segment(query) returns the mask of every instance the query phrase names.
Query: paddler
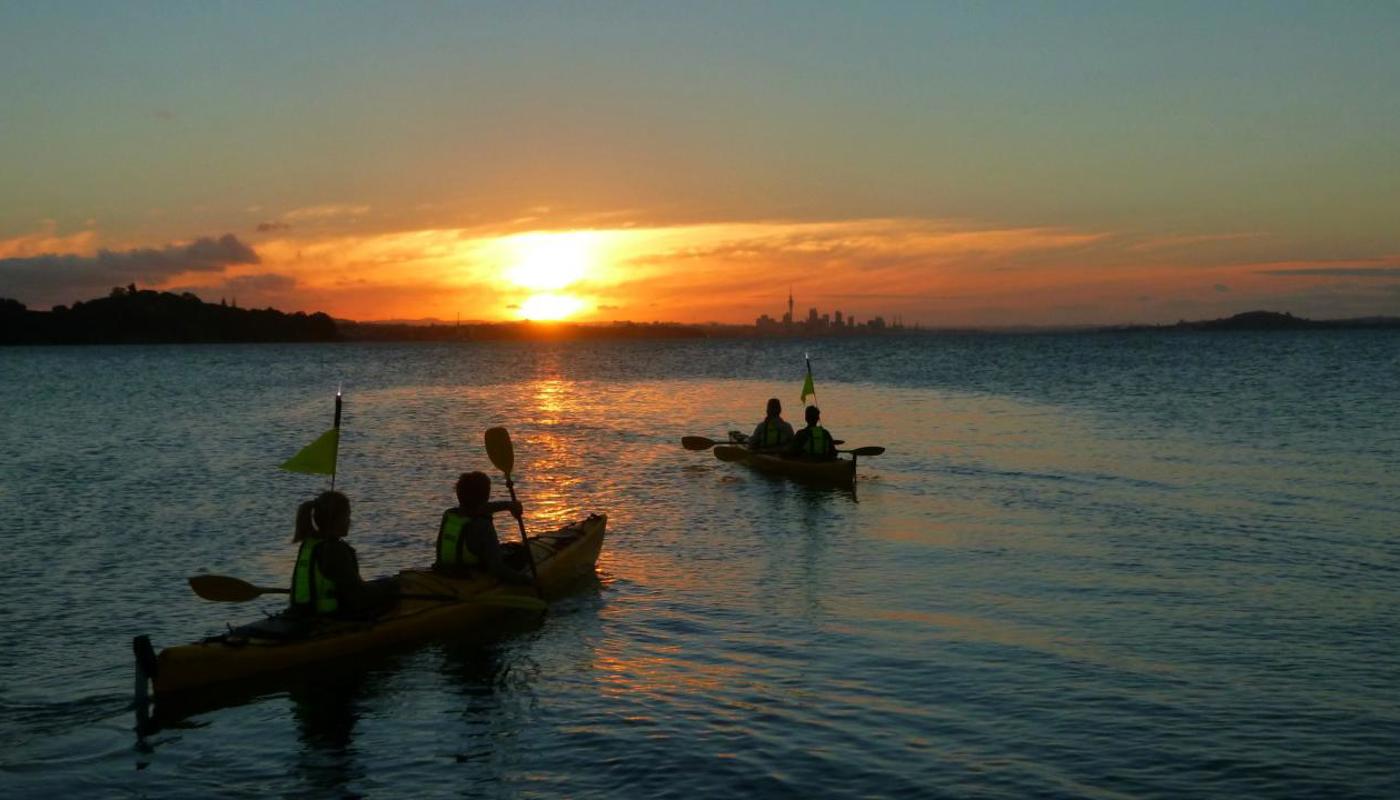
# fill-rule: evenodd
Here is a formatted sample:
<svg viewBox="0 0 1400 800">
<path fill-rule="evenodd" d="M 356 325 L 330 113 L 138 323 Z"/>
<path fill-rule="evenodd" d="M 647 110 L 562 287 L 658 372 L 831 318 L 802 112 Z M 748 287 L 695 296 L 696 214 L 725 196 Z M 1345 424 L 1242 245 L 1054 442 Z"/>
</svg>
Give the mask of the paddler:
<svg viewBox="0 0 1400 800">
<path fill-rule="evenodd" d="M 443 512 L 435 548 L 436 556 L 434 570 L 451 575 L 468 575 L 478 568 L 505 582 L 516 584 L 530 584 L 529 576 L 508 566 L 505 562 L 508 553 L 519 550 L 520 545 L 512 544 L 502 545 L 493 522 L 493 514 L 507 512 L 518 519 L 523 515 L 523 507 L 517 500 L 489 502 L 492 481 L 484 472 L 474 471 L 460 474 L 455 489 L 458 505 Z"/>
<path fill-rule="evenodd" d="M 329 490 L 298 507 L 293 541 L 300 544 L 291 587 L 291 609 L 301 614 L 349 617 L 373 616 L 397 603 L 398 589 L 396 581 L 391 578 L 366 582 L 360 577 L 356 552 L 345 540 L 350 527 L 350 502 L 343 493 Z"/>
<path fill-rule="evenodd" d="M 820 412 L 816 406 L 810 405 L 805 408 L 806 427 L 796 433 L 787 449 L 788 454 L 815 460 L 834 460 L 837 456 L 833 435 L 819 424 Z"/>
<path fill-rule="evenodd" d="M 770 450 L 786 446 L 794 439 L 794 432 L 792 426 L 781 417 L 782 411 L 781 401 L 777 398 L 771 398 L 767 401 L 766 418 L 758 424 L 748 442 L 749 448 L 755 450 Z"/>
</svg>

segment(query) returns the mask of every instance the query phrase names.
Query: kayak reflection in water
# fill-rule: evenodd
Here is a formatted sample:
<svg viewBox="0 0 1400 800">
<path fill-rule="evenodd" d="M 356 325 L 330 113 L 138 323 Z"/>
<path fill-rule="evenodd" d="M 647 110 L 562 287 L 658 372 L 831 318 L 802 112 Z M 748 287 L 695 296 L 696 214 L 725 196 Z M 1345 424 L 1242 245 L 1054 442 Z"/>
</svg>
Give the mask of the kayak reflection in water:
<svg viewBox="0 0 1400 800">
<path fill-rule="evenodd" d="M 756 427 L 747 444 L 752 451 L 768 451 L 787 446 L 795 438 L 792 425 L 781 418 L 782 408 L 779 398 L 770 398 L 767 402 L 766 417 Z"/>
<path fill-rule="evenodd" d="M 343 617 L 373 616 L 397 603 L 398 589 L 396 581 L 390 578 L 365 583 L 359 573 L 356 552 L 344 539 L 348 535 L 350 523 L 350 502 L 343 493 L 328 491 L 299 505 L 293 542 L 300 544 L 291 586 L 291 611 L 309 616 L 320 615 Z"/>
<path fill-rule="evenodd" d="M 797 432 L 787 449 L 787 455 L 814 460 L 832 460 L 838 458 L 833 435 L 819 424 L 820 410 L 815 406 L 807 406 L 805 412 L 807 427 Z"/>
<path fill-rule="evenodd" d="M 514 544 L 502 545 L 494 525 L 492 514 L 506 511 L 519 520 L 524 510 L 518 501 L 489 502 L 492 481 L 485 473 L 475 471 L 460 474 L 455 487 L 458 505 L 444 511 L 437 538 L 434 571 L 453 576 L 466 576 L 479 569 L 505 582 L 513 584 L 530 584 L 530 578 L 520 570 L 512 568 L 507 562 L 524 562 L 523 546 Z"/>
</svg>

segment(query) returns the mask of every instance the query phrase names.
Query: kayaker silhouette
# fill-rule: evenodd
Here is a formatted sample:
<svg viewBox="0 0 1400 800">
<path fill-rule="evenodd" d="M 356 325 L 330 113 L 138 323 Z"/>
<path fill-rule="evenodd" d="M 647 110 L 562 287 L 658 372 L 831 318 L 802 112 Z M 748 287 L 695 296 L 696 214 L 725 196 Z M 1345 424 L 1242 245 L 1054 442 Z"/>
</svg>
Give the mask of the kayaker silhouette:
<svg viewBox="0 0 1400 800">
<path fill-rule="evenodd" d="M 766 450 L 783 447 L 789 444 L 795 436 L 791 424 L 782 419 L 782 407 L 779 398 L 771 398 L 767 401 L 766 418 L 758 424 L 748 442 L 749 448 L 753 450 Z"/>
<path fill-rule="evenodd" d="M 493 521 L 494 513 L 507 512 L 518 519 L 523 515 L 523 506 L 518 501 L 503 501 L 489 502 L 492 481 L 484 472 L 475 471 L 460 474 L 455 489 L 458 505 L 445 511 L 442 516 L 435 548 L 436 558 L 433 569 L 444 574 L 458 576 L 482 570 L 503 581 L 514 584 L 531 584 L 529 576 L 507 564 L 521 549 L 521 545 L 501 543 Z"/>
<path fill-rule="evenodd" d="M 805 414 L 807 426 L 796 433 L 787 450 L 788 454 L 815 460 L 831 460 L 837 458 L 837 453 L 833 435 L 819 424 L 820 414 L 818 407 L 812 405 L 806 407 Z"/>
<path fill-rule="evenodd" d="M 293 542 L 300 544 L 291 587 L 291 611 L 305 615 L 346 616 L 355 617 L 372 615 L 396 604 L 398 592 L 397 583 L 391 578 L 365 582 L 360 576 L 356 552 L 344 539 L 348 535 L 350 523 L 350 502 L 343 493 L 328 491 L 299 505 Z"/>
</svg>

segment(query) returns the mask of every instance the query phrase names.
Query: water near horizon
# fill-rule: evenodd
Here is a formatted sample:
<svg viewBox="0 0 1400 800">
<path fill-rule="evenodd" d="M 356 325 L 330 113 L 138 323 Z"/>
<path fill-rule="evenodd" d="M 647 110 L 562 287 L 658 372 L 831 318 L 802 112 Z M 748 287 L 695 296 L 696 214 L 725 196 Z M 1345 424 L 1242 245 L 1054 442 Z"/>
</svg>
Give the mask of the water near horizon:
<svg viewBox="0 0 1400 800">
<path fill-rule="evenodd" d="M 0 590 L 0 797 L 981 797 L 1400 797 L 1400 425 L 1400 334 L 1380 331 L 1208 335 L 1127 334 L 531 344 L 181 346 L 0 349 L 0 531 L 8 568 Z M 537 531 L 594 509 L 611 515 L 597 580 L 497 641 L 441 641 L 343 666 L 196 714 L 140 742 L 132 731 L 130 637 L 149 633 L 158 647 L 187 642 L 277 608 L 276 600 L 223 606 L 194 598 L 184 578 L 205 571 L 281 586 L 290 572 L 292 511 L 325 482 L 274 468 L 329 425 L 332 391 L 343 382 L 347 401 L 339 482 L 354 502 L 353 541 L 367 576 L 424 564 L 457 471 L 487 467 L 480 432 L 506 424 L 515 438 L 518 489 Z M 858 494 L 798 487 L 680 448 L 679 437 L 751 428 L 772 394 L 797 413 L 804 350 L 810 350 L 826 422 L 849 446 L 886 445 L 886 455 L 861 461 Z"/>
</svg>

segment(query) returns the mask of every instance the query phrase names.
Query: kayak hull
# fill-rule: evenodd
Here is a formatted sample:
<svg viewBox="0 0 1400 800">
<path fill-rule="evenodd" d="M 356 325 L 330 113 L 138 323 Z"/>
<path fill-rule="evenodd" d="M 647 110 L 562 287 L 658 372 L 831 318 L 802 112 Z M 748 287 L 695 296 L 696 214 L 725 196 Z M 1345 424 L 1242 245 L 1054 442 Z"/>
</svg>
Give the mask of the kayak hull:
<svg viewBox="0 0 1400 800">
<path fill-rule="evenodd" d="M 220 684 L 228 684 L 266 674 L 452 633 L 485 630 L 511 609 L 490 600 L 503 595 L 535 596 L 531 586 L 509 586 L 486 574 L 457 579 L 426 570 L 405 570 L 398 575 L 401 593 L 451 596 L 459 600 L 403 598 L 395 608 L 373 620 L 320 620 L 305 638 L 287 639 L 265 638 L 256 633 L 240 633 L 258 626 L 249 626 L 196 643 L 167 648 L 157 655 L 152 685 L 157 700 Z M 604 541 L 607 516 L 595 514 L 577 523 L 529 540 L 545 597 L 559 593 L 593 571 Z"/>
<path fill-rule="evenodd" d="M 744 464 L 757 471 L 816 485 L 852 489 L 855 481 L 856 463 L 854 459 L 837 459 L 826 461 L 814 461 L 784 458 L 780 456 L 753 452 L 740 445 L 720 445 L 715 448 L 715 454 L 720 460 Z"/>
</svg>

